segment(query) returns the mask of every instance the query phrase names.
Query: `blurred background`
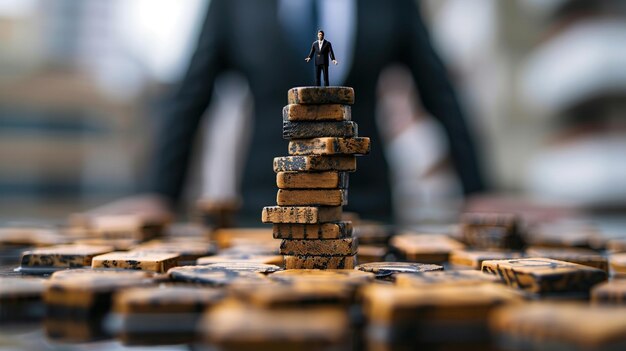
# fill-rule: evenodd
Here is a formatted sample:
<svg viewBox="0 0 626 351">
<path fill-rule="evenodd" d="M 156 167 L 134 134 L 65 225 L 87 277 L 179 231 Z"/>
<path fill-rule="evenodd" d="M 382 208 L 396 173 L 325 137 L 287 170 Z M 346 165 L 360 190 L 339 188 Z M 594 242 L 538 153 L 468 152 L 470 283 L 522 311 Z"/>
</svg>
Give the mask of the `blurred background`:
<svg viewBox="0 0 626 351">
<path fill-rule="evenodd" d="M 133 193 L 142 185 L 154 137 L 155 120 L 164 99 L 187 69 L 210 0 L 80 0 L 0 0 L 0 220 L 61 218 Z M 622 1 L 520 0 L 516 1 L 474 0 L 419 1 L 436 47 L 446 63 L 467 114 L 484 163 L 488 184 L 493 192 L 540 203 L 581 207 L 596 211 L 625 213 L 626 205 L 626 4 Z M 399 221 L 412 222 L 439 216 L 436 209 L 458 206 L 462 195 L 458 180 L 449 167 L 446 142 L 439 124 L 422 109 L 408 68 L 391 64 L 379 77 L 378 118 L 393 181 L 393 199 Z M 195 148 L 192 171 L 185 194 L 189 208 L 200 198 L 227 199 L 236 197 L 238 173 L 242 167 L 232 151 L 243 144 L 232 144 L 234 133 L 248 134 L 244 127 L 252 114 L 245 76 L 227 73 L 217 80 L 214 98 Z"/>
</svg>

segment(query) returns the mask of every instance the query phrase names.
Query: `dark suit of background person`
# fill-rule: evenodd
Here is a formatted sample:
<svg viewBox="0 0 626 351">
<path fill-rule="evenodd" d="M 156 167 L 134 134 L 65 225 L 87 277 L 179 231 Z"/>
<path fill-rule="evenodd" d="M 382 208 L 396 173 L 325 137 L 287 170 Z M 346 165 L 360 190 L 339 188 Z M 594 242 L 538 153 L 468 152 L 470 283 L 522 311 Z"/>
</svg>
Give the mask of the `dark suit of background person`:
<svg viewBox="0 0 626 351">
<path fill-rule="evenodd" d="M 315 84 L 317 86 L 321 86 L 320 76 L 323 70 L 325 86 L 329 86 L 329 75 L 328 71 L 329 63 L 329 54 L 332 61 L 336 59 L 335 58 L 331 43 L 324 38 L 321 49 L 317 39 L 312 45 L 311 50 L 308 56 L 309 60 L 315 56 L 314 61 L 315 69 L 316 67 Z"/>
<path fill-rule="evenodd" d="M 179 198 L 186 175 L 193 141 L 201 118 L 210 101 L 216 76 L 223 71 L 235 70 L 244 74 L 248 79 L 254 102 L 254 118 L 251 145 L 246 159 L 241 189 L 244 201 L 240 216 L 258 224 L 262 207 L 275 204 L 276 192 L 275 175 L 272 170 L 273 157 L 287 155 L 287 141 L 282 139 L 281 109 L 287 102 L 287 90 L 293 87 L 307 85 L 311 70 L 301 58 L 302 49 L 289 44 L 289 33 L 282 28 L 277 18 L 277 1 L 223 0 L 212 0 L 196 49 L 187 72 L 164 114 L 157 137 L 149 191 L 158 193 L 175 202 Z M 441 122 L 448 138 L 452 163 L 459 176 L 466 194 L 484 191 L 484 186 L 472 138 L 443 64 L 433 48 L 415 0 L 382 1 L 376 0 L 358 0 L 355 18 L 356 26 L 353 62 L 344 84 L 355 88 L 356 100 L 352 110 L 353 120 L 359 124 L 359 135 L 371 137 L 371 155 L 359 158 L 357 172 L 350 176 L 349 203 L 345 210 L 355 211 L 365 218 L 391 219 L 392 210 L 388 169 L 375 120 L 376 84 L 381 70 L 391 63 L 405 64 L 410 70 L 419 88 L 420 95 L 424 108 Z"/>
</svg>

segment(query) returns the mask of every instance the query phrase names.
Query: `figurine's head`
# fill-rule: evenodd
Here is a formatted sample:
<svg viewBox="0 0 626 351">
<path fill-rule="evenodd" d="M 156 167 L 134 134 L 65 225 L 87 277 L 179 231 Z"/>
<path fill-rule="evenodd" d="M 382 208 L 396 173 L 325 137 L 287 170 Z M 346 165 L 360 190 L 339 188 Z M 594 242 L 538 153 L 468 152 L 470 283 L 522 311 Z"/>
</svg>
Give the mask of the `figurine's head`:
<svg viewBox="0 0 626 351">
<path fill-rule="evenodd" d="M 320 40 L 320 41 L 324 39 L 324 32 L 321 30 L 319 30 L 317 34 L 318 40 Z"/>
</svg>

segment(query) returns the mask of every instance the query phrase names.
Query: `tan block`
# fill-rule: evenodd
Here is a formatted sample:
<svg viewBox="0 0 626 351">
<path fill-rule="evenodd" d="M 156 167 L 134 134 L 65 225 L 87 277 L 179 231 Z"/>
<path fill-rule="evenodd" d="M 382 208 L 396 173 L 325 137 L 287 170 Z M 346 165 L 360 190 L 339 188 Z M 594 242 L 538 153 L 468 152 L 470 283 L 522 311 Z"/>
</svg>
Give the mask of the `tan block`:
<svg viewBox="0 0 626 351">
<path fill-rule="evenodd" d="M 90 267 L 93 257 L 109 252 L 113 251 L 113 246 L 77 245 L 59 245 L 23 252 L 21 260 L 20 271 L 36 273 L 37 270 L 48 270 L 52 271 L 58 269 Z"/>
<path fill-rule="evenodd" d="M 229 293 L 237 297 L 240 301 L 244 301 L 253 305 L 270 309 L 295 307 L 300 309 L 302 306 L 313 307 L 318 307 L 331 305 L 348 307 L 354 302 L 352 289 L 341 284 L 334 284 L 330 282 L 319 284 L 308 284 L 304 283 L 288 284 L 276 281 L 268 280 L 261 284 L 235 284 L 228 287 Z"/>
<path fill-rule="evenodd" d="M 530 247 L 526 249 L 526 257 L 538 257 L 547 258 L 579 264 L 600 269 L 608 273 L 608 259 L 601 254 L 592 250 L 579 248 L 567 248 L 569 247 L 559 248 Z"/>
<path fill-rule="evenodd" d="M 290 155 L 367 155 L 370 151 L 370 138 L 364 137 L 347 138 L 331 137 L 322 137 L 318 138 L 290 140 L 288 148 Z"/>
<path fill-rule="evenodd" d="M 513 287 L 533 293 L 543 294 L 543 293 L 566 292 L 588 293 L 591 287 L 596 284 L 606 280 L 607 276 L 606 272 L 599 269 L 573 263 L 545 258 L 526 258 L 522 259 L 501 260 L 483 261 L 481 271 L 497 275 L 507 284 Z"/>
<path fill-rule="evenodd" d="M 330 156 L 313 155 L 309 156 L 287 156 L 274 158 L 273 165 L 274 172 L 284 172 L 303 171 L 307 172 L 326 171 L 341 171 L 352 172 L 356 171 L 356 157 L 343 155 L 339 156 Z"/>
<path fill-rule="evenodd" d="M 280 253 L 284 255 L 302 255 L 325 256 L 342 256 L 355 255 L 358 247 L 358 240 L 351 238 L 346 238 L 344 239 L 314 240 L 282 240 L 280 249 Z"/>
<path fill-rule="evenodd" d="M 216 246 L 212 243 L 207 241 L 202 241 L 198 239 L 187 239 L 184 241 L 171 241 L 153 240 L 139 245 L 132 249 L 133 252 L 171 253 L 179 255 L 179 260 L 182 262 L 194 261 L 201 257 L 215 254 L 217 250 Z"/>
<path fill-rule="evenodd" d="M 620 253 L 618 254 L 614 254 L 610 255 L 609 260 L 611 268 L 615 273 L 622 274 L 626 273 L 626 253 Z"/>
<path fill-rule="evenodd" d="M 356 270 L 336 269 L 329 269 L 325 270 L 315 269 L 292 269 L 281 271 L 269 275 L 269 279 L 289 284 L 324 284 L 331 283 L 345 285 L 355 287 L 359 287 L 374 281 L 375 276 L 371 273 Z"/>
<path fill-rule="evenodd" d="M 312 105 L 290 104 L 283 107 L 283 121 L 346 121 L 351 120 L 351 106 L 348 105 L 334 104 Z"/>
<path fill-rule="evenodd" d="M 197 265 L 206 265 L 216 263 L 250 262 L 274 265 L 283 265 L 283 256 L 279 255 L 262 255 L 256 254 L 234 253 L 232 254 L 223 254 L 198 258 L 196 262 Z"/>
<path fill-rule="evenodd" d="M 290 256 L 288 255 L 284 257 L 285 268 L 288 269 L 354 269 L 356 262 L 356 255 L 346 256 L 338 256 L 332 257 L 322 256 L 302 255 Z"/>
<path fill-rule="evenodd" d="M 468 249 L 470 250 L 455 250 L 450 253 L 449 262 L 450 264 L 461 267 L 465 267 L 473 269 L 480 270 L 482 266 L 482 262 L 488 260 L 510 259 L 515 258 L 520 258 L 523 256 L 521 252 L 509 251 L 496 251 L 474 250 Z"/>
<path fill-rule="evenodd" d="M 146 314 L 177 313 L 201 313 L 205 308 L 214 304 L 222 300 L 225 296 L 225 291 L 221 290 L 204 287 L 190 286 L 163 286 L 159 287 L 146 287 L 132 288 L 121 291 L 114 297 L 113 308 L 114 312 L 128 315 L 137 313 Z"/>
<path fill-rule="evenodd" d="M 626 279 L 613 279 L 613 280 L 599 284 L 593 287 L 591 294 L 591 298 L 592 302 L 596 303 L 609 304 L 617 304 L 622 305 L 626 304 Z"/>
<path fill-rule="evenodd" d="M 475 270 L 450 270 L 446 271 L 427 272 L 420 274 L 400 274 L 396 276 L 396 285 L 402 287 L 411 287 L 423 289 L 433 287 L 440 287 L 451 286 L 455 287 L 462 286 L 488 284 L 500 284 L 500 279 L 494 275 Z"/>
<path fill-rule="evenodd" d="M 294 87 L 288 91 L 288 104 L 345 104 L 350 105 L 354 104 L 355 97 L 353 88 L 349 87 L 326 87 L 308 86 L 306 87 Z"/>
<path fill-rule="evenodd" d="M 490 317 L 490 325 L 492 334 L 497 335 L 497 340 L 501 340 L 504 349 L 531 350 L 620 350 L 626 349 L 626 308 L 619 306 L 591 306 L 587 304 L 538 302 L 502 307 L 495 311 Z"/>
<path fill-rule="evenodd" d="M 262 214 L 262 223 L 289 223 L 312 224 L 330 222 L 336 222 L 341 220 L 342 210 L 341 206 L 333 207 L 317 207 L 309 206 L 305 207 L 295 206 L 288 206 L 284 207 L 278 206 L 272 206 L 268 207 L 264 207 Z"/>
<path fill-rule="evenodd" d="M 276 183 L 278 188 L 283 189 L 347 189 L 349 176 L 346 172 L 334 172 L 278 172 L 276 175 Z"/>
<path fill-rule="evenodd" d="M 92 268 L 112 268 L 125 269 L 142 270 L 163 273 L 169 269 L 178 265 L 179 255 L 174 253 L 152 252 L 113 252 L 110 253 L 94 257 L 92 261 Z"/>
<path fill-rule="evenodd" d="M 337 239 L 351 237 L 352 235 L 352 223 L 349 221 L 341 221 L 334 223 L 312 224 L 274 224 L 273 229 L 273 237 L 276 239 Z"/>
<path fill-rule="evenodd" d="M 279 189 L 277 193 L 277 204 L 280 206 L 343 206 L 347 205 L 347 190 L 342 189 L 324 190 L 314 189 L 316 190 L 302 189 L 293 190 L 283 189 Z"/>
<path fill-rule="evenodd" d="M 367 263 L 384 261 L 386 256 L 389 252 L 387 246 L 367 245 L 369 244 L 363 245 L 361 240 L 359 237 L 359 250 L 357 256 L 358 258 L 358 262 L 363 263 Z"/>
<path fill-rule="evenodd" d="M 421 234 L 412 232 L 397 235 L 392 237 L 390 242 L 390 246 L 397 250 L 408 261 L 424 263 L 439 263 L 448 261 L 449 254 L 454 250 L 463 249 L 463 244 L 445 235 L 439 234 Z"/>
</svg>

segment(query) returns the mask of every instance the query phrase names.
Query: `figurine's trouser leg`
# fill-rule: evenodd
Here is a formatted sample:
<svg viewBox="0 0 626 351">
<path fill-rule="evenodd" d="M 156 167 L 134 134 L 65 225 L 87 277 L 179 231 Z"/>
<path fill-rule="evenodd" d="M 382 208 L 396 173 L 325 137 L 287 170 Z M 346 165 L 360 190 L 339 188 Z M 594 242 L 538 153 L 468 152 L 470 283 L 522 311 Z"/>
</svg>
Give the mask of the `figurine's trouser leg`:
<svg viewBox="0 0 626 351">
<path fill-rule="evenodd" d="M 317 86 L 321 86 L 321 72 L 324 66 L 322 65 L 315 65 L 316 70 L 315 81 L 315 85 Z"/>
<path fill-rule="evenodd" d="M 329 66 L 327 65 L 323 65 L 324 79 L 325 86 L 329 86 L 329 75 L 328 70 Z"/>
</svg>

